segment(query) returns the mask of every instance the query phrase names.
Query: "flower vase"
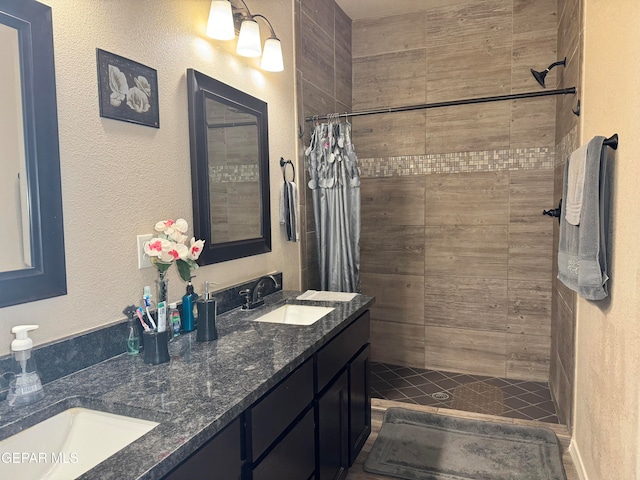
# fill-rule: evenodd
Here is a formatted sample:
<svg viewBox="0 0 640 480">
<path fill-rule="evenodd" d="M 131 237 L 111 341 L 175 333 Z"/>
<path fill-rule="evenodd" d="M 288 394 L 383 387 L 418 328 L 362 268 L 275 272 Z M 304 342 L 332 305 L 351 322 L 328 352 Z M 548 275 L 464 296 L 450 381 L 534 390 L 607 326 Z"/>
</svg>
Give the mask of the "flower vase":
<svg viewBox="0 0 640 480">
<path fill-rule="evenodd" d="M 167 271 L 159 272 L 158 278 L 156 281 L 157 304 L 159 305 L 162 302 L 168 302 L 168 278 L 166 278 Z"/>
</svg>

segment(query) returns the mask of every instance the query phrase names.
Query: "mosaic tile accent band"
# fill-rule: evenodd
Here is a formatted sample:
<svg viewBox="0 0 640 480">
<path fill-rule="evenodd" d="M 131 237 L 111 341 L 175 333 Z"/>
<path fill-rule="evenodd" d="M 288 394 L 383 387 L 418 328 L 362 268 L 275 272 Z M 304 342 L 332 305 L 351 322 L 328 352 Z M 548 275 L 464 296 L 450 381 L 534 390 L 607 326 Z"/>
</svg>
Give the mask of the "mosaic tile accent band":
<svg viewBox="0 0 640 480">
<path fill-rule="evenodd" d="M 209 175 L 212 182 L 220 183 L 258 182 L 259 178 L 259 168 L 257 164 L 249 164 L 247 165 L 217 165 L 210 168 L 210 173 Z"/>
<path fill-rule="evenodd" d="M 560 142 L 556 147 L 557 153 L 555 161 L 556 166 L 564 164 L 574 150 L 576 150 L 580 145 L 579 143 L 578 126 L 575 126 L 566 136 L 562 138 Z"/>
<path fill-rule="evenodd" d="M 362 177 L 383 177 L 421 175 L 443 173 L 487 172 L 492 171 L 536 169 L 553 169 L 555 162 L 555 147 L 534 147 L 530 148 L 510 149 L 432 154 L 379 158 L 358 158 Z"/>
</svg>

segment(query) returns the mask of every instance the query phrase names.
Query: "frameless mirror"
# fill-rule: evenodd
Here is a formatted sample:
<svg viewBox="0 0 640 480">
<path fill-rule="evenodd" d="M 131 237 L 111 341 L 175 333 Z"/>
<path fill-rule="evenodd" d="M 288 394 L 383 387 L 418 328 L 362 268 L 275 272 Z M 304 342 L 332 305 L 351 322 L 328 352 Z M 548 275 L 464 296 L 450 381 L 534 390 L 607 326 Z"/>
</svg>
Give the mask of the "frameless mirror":
<svg viewBox="0 0 640 480">
<path fill-rule="evenodd" d="M 0 179 L 0 222 L 3 226 L 3 233 L 0 237 L 0 307 L 66 294 L 66 281 L 64 251 L 55 81 L 51 8 L 33 0 L 0 0 L 0 117 L 0 167 L 3 173 Z"/>
<path fill-rule="evenodd" d="M 0 240 L 0 273 L 32 267 L 31 252 L 31 241 L 27 193 L 27 181 L 23 120 L 22 96 L 18 30 L 0 23 L 0 44 L 4 46 L 0 51 L 0 102 L 3 108 L 0 117 L 0 156 L 4 173 L 0 178 L 0 224 L 7 226 Z"/>
<path fill-rule="evenodd" d="M 205 239 L 205 247 L 199 259 L 200 264 L 211 264 L 271 251 L 269 189 L 267 104 L 258 99 L 189 68 L 187 72 L 189 108 L 192 181 L 194 220 L 194 232 L 197 238 Z"/>
</svg>

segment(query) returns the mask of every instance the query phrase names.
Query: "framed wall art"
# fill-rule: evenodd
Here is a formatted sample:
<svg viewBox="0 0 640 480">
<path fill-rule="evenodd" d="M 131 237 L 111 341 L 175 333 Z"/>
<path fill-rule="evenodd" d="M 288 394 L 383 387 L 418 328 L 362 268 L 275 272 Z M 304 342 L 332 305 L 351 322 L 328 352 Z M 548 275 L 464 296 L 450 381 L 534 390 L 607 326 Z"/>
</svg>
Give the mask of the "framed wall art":
<svg viewBox="0 0 640 480">
<path fill-rule="evenodd" d="M 100 116 L 113 119 L 159 128 L 159 114 L 157 70 L 115 54 L 96 48 L 97 54 Z"/>
</svg>

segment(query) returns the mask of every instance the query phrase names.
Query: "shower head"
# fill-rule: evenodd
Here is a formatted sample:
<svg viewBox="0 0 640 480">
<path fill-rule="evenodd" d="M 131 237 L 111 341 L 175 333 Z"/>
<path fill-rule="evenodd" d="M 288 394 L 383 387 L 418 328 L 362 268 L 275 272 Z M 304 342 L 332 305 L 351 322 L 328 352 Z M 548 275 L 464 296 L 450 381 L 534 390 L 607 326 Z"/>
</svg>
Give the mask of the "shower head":
<svg viewBox="0 0 640 480">
<path fill-rule="evenodd" d="M 543 71 L 537 71 L 531 68 L 530 70 L 533 76 L 540 85 L 544 88 L 546 88 L 545 83 L 545 78 L 549 71 L 555 67 L 559 65 L 566 66 L 566 56 L 562 61 L 558 61 L 553 63 Z"/>
</svg>

